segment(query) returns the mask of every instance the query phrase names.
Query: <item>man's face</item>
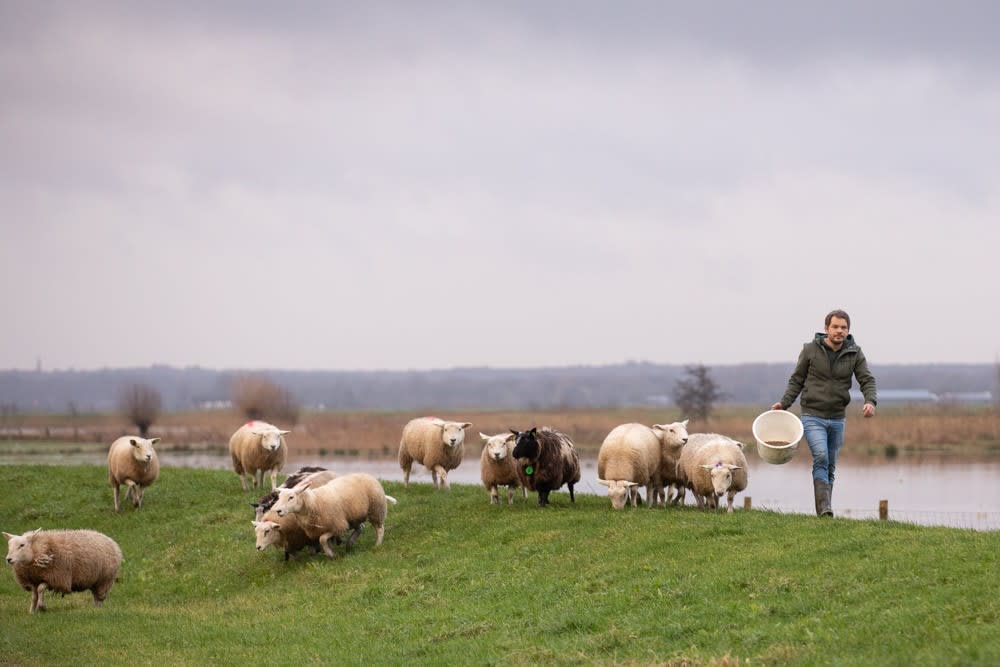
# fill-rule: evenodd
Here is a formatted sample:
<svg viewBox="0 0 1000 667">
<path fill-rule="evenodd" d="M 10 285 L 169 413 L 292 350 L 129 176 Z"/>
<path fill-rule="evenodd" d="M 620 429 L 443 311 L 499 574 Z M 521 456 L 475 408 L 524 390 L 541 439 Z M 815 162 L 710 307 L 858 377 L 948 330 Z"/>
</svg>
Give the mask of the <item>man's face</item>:
<svg viewBox="0 0 1000 667">
<path fill-rule="evenodd" d="M 849 326 L 845 319 L 834 316 L 831 319 L 830 324 L 826 326 L 826 338 L 835 346 L 842 345 L 849 332 Z"/>
</svg>

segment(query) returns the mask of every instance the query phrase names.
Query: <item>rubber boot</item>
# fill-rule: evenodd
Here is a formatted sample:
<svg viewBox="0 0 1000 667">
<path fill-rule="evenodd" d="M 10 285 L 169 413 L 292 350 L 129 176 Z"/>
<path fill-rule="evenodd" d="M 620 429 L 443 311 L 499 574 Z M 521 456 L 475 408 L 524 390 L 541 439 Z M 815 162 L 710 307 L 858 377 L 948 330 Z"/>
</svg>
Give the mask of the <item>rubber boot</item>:
<svg viewBox="0 0 1000 667">
<path fill-rule="evenodd" d="M 831 504 L 832 485 L 814 478 L 814 492 L 817 516 L 825 516 L 832 517 L 833 515 Z"/>
</svg>

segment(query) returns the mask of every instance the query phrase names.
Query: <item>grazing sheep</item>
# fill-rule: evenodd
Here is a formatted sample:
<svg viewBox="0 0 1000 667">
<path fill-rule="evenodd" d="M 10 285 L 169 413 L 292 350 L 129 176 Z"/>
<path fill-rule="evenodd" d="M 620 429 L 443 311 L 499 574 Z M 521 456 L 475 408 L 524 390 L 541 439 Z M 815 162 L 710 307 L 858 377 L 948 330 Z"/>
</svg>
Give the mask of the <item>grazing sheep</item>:
<svg viewBox="0 0 1000 667">
<path fill-rule="evenodd" d="M 491 504 L 500 504 L 498 486 L 507 486 L 508 504 L 512 504 L 516 488 L 521 486 L 523 497 L 527 495 L 526 489 L 520 485 L 512 452 L 514 445 L 515 437 L 512 433 L 490 436 L 480 433 L 480 437 L 485 443 L 481 456 L 480 465 L 481 479 L 483 484 L 489 491 Z"/>
<path fill-rule="evenodd" d="M 661 448 L 660 478 L 661 486 L 658 490 L 657 501 L 662 506 L 668 504 L 683 504 L 686 488 L 677 473 L 677 465 L 682 449 L 688 441 L 688 434 L 687 430 L 688 420 L 666 424 L 653 424 L 652 429 L 654 434 L 659 439 Z M 664 493 L 668 486 L 673 492 Z"/>
<path fill-rule="evenodd" d="M 258 551 L 262 551 L 272 544 L 275 548 L 284 549 L 284 560 L 287 562 L 292 554 L 310 545 L 316 553 L 321 548 L 318 540 L 309 537 L 303 529 L 294 514 L 280 516 L 273 510 L 267 512 L 258 520 L 252 521 L 256 536 L 256 547 Z"/>
<path fill-rule="evenodd" d="M 549 493 L 560 488 L 564 484 L 568 485 L 571 502 L 575 502 L 573 487 L 580 479 L 580 465 L 578 456 L 572 441 L 567 435 L 548 427 L 541 427 L 522 432 L 511 430 L 515 437 L 515 446 L 511 454 L 516 460 L 516 467 L 521 485 L 529 490 L 537 491 L 540 506 L 547 506 Z"/>
<path fill-rule="evenodd" d="M 123 436 L 113 441 L 108 454 L 108 473 L 109 483 L 113 489 L 114 508 L 116 512 L 120 511 L 119 491 L 122 484 L 127 486 L 125 498 L 127 501 L 131 498 L 136 509 L 141 508 L 145 489 L 157 480 L 159 472 L 159 464 L 154 445 L 159 442 L 160 438 L 146 439 L 136 436 Z"/>
<path fill-rule="evenodd" d="M 597 464 L 598 482 L 608 487 L 613 509 L 622 509 L 629 500 L 636 507 L 638 496 L 638 485 L 646 486 L 648 507 L 653 507 L 657 490 L 660 486 L 660 441 L 650 428 L 638 423 L 629 423 L 617 426 L 606 436 L 599 450 Z"/>
<path fill-rule="evenodd" d="M 277 485 L 277 474 L 285 464 L 288 449 L 283 436 L 289 432 L 262 421 L 249 421 L 234 432 L 228 444 L 234 470 L 239 477 L 245 492 L 249 490 L 245 475 L 250 476 L 254 487 L 263 486 L 263 476 L 266 470 L 270 472 L 272 491 Z"/>
<path fill-rule="evenodd" d="M 678 475 L 684 479 L 687 486 L 694 494 L 698 508 L 708 507 L 714 509 L 718 506 L 718 498 L 723 494 L 727 494 L 727 512 L 733 512 L 733 500 L 735 495 L 747 487 L 747 462 L 742 450 L 744 444 L 719 434 L 692 434 L 687 445 L 682 450 L 678 465 Z"/>
<path fill-rule="evenodd" d="M 96 608 L 101 606 L 117 578 L 123 557 L 118 544 L 108 536 L 92 530 L 44 530 L 39 529 L 20 535 L 3 533 L 8 542 L 7 562 L 12 565 L 17 584 L 32 592 L 29 612 L 45 611 L 44 592 L 47 589 L 66 594 L 77 591 L 91 590 Z"/>
<path fill-rule="evenodd" d="M 376 478 L 365 473 L 354 473 L 338 477 L 315 489 L 308 488 L 304 483 L 292 489 L 280 489 L 278 500 L 271 509 L 280 517 L 294 514 L 309 539 L 317 539 L 325 554 L 332 558 L 337 557 L 330 544 L 331 538 L 338 537 L 351 528 L 353 532 L 347 543 L 348 548 L 354 545 L 361 531 L 362 524 L 367 520 L 376 530 L 376 547 L 382 543 L 387 503 L 396 504 L 396 499 L 385 494 L 382 486 Z"/>
<path fill-rule="evenodd" d="M 434 487 L 450 489 L 447 477 L 448 471 L 458 467 L 463 458 L 465 430 L 472 425 L 467 422 L 445 421 L 435 417 L 420 417 L 407 422 L 403 430 L 398 456 L 399 464 L 403 471 L 404 486 L 408 486 L 411 468 L 414 460 L 430 470 Z"/>
<path fill-rule="evenodd" d="M 337 474 L 325 468 L 316 466 L 304 466 L 289 476 L 278 488 L 292 488 L 307 480 L 309 488 L 315 488 L 335 478 Z M 278 490 L 273 490 L 261 497 L 257 503 L 250 503 L 255 510 L 255 520 L 260 521 L 265 513 L 271 508 L 278 497 Z"/>
</svg>

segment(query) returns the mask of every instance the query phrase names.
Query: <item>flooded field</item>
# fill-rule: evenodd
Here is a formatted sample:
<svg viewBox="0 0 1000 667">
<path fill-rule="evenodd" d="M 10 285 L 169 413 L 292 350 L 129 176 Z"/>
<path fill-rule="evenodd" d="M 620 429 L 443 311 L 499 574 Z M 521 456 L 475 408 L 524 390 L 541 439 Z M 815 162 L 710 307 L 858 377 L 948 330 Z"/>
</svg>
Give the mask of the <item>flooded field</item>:
<svg viewBox="0 0 1000 667">
<path fill-rule="evenodd" d="M 923 457 L 919 462 L 878 459 L 860 460 L 855 457 L 839 464 L 833 497 L 835 513 L 839 516 L 861 519 L 877 518 L 880 500 L 889 501 L 889 519 L 927 525 L 936 525 L 984 530 L 1000 530 L 1000 462 L 949 462 L 945 457 Z M 747 490 L 735 500 L 741 508 L 744 496 L 750 496 L 753 508 L 793 513 L 814 514 L 809 453 L 801 450 L 792 461 L 783 465 L 768 465 L 752 452 L 748 453 L 749 483 Z M 0 464 L 106 465 L 106 446 L 94 443 L 51 444 L 0 442 Z M 402 481 L 402 472 L 394 459 L 312 455 L 294 456 L 294 451 L 284 472 L 290 472 L 302 465 L 320 465 L 342 472 L 366 471 L 383 480 Z M 231 469 L 230 456 L 217 450 L 203 451 L 160 451 L 161 466 Z M 480 450 L 477 445 L 467 447 L 466 459 L 448 478 L 455 484 L 480 484 L 478 455 Z M 577 491 L 604 496 L 606 488 L 597 484 L 596 460 L 584 457 L 582 478 Z M 410 483 L 431 483 L 430 476 L 422 466 L 414 465 Z"/>
</svg>

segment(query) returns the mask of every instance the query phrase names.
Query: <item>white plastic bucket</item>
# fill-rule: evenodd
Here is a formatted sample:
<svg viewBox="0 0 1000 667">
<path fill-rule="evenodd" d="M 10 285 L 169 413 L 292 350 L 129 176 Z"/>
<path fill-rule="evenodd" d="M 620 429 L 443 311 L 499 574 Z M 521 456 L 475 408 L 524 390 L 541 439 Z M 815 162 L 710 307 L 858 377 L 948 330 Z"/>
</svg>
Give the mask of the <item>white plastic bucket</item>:
<svg viewBox="0 0 1000 667">
<path fill-rule="evenodd" d="M 799 442 L 803 436 L 804 431 L 802 423 L 798 416 L 793 413 L 783 410 L 771 410 L 759 415 L 753 422 L 752 429 L 757 445 L 757 452 L 764 461 L 771 464 L 783 464 L 793 458 L 798 449 Z"/>
</svg>

